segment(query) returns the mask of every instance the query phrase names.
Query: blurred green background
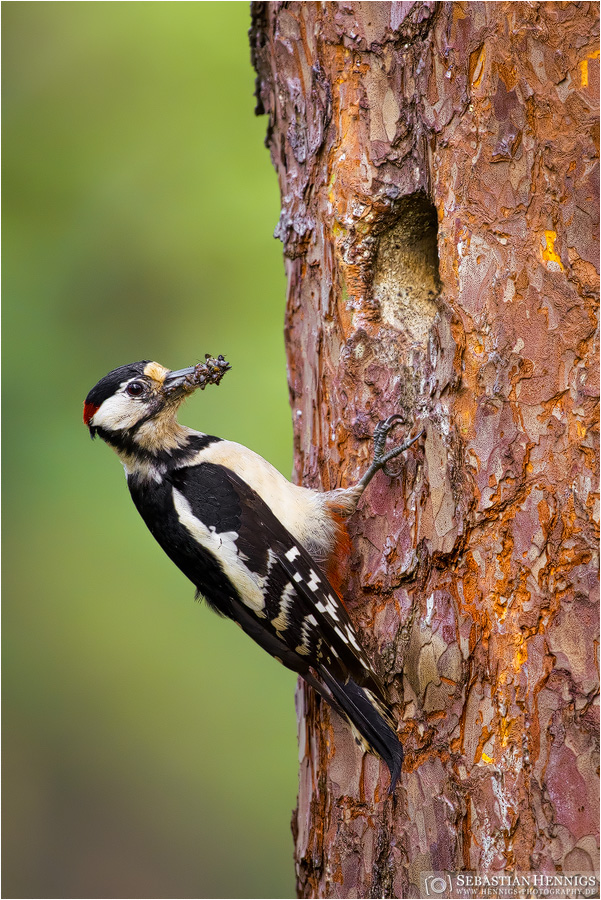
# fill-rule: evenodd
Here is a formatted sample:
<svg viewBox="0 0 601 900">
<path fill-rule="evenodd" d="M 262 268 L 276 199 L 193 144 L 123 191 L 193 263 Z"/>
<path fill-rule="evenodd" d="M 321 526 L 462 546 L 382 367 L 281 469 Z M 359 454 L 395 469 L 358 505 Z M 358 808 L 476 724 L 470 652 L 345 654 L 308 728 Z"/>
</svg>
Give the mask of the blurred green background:
<svg viewBox="0 0 601 900">
<path fill-rule="evenodd" d="M 288 475 L 292 466 L 283 338 L 285 285 L 280 245 L 271 238 L 279 213 L 278 185 L 263 141 L 267 122 L 255 117 L 248 39 L 249 10 L 247 2 L 9 2 L 3 4 L 4 213 L 4 897 L 282 898 L 294 896 L 290 819 L 298 785 L 293 676 L 256 647 L 238 629 L 193 601 L 193 588 L 154 543 L 129 499 L 121 466 L 106 445 L 91 442 L 81 420 L 82 399 L 100 377 L 117 365 L 148 357 L 173 368 L 191 365 L 208 353 L 224 353 L 234 367 L 221 385 L 191 398 L 181 416 L 185 423 L 251 445 Z"/>
</svg>

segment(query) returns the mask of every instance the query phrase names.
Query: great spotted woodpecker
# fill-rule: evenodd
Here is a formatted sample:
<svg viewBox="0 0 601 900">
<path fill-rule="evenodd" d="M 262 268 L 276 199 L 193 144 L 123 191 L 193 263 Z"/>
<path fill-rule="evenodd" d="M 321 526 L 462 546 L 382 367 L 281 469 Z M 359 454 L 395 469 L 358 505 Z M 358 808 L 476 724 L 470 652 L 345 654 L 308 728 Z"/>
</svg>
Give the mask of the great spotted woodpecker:
<svg viewBox="0 0 601 900">
<path fill-rule="evenodd" d="M 232 619 L 264 649 L 302 677 L 348 720 L 363 746 L 383 759 L 390 771 L 392 793 L 401 772 L 403 753 L 380 679 L 369 660 L 336 589 L 336 573 L 341 552 L 349 542 L 343 519 L 353 513 L 363 492 L 375 473 L 414 443 L 422 433 L 385 453 L 386 435 L 401 417 L 393 416 L 375 427 L 373 462 L 356 486 L 321 493 L 289 483 L 270 463 L 242 445 L 193 430 L 178 423 L 177 410 L 184 398 L 199 387 L 218 382 L 230 365 L 222 358 L 207 358 L 206 363 L 173 372 L 155 362 L 143 361 L 117 368 L 99 381 L 84 402 L 84 422 L 93 437 L 97 434 L 116 451 L 124 467 L 132 499 L 155 539 L 217 613 Z"/>
</svg>

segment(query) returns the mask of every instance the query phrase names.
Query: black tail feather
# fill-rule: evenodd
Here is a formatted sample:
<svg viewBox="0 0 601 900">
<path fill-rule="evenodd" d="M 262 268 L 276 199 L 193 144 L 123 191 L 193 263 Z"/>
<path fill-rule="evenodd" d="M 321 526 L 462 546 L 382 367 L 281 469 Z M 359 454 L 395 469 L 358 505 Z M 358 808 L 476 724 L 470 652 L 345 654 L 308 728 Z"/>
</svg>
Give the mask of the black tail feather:
<svg viewBox="0 0 601 900">
<path fill-rule="evenodd" d="M 402 746 L 392 725 L 392 719 L 388 710 L 369 690 L 360 686 L 350 678 L 344 685 L 338 682 L 326 673 L 320 672 L 321 677 L 335 701 L 332 705 L 342 711 L 369 747 L 374 752 L 383 760 L 390 770 L 391 780 L 388 793 L 392 794 L 400 776 L 404 754 Z"/>
</svg>

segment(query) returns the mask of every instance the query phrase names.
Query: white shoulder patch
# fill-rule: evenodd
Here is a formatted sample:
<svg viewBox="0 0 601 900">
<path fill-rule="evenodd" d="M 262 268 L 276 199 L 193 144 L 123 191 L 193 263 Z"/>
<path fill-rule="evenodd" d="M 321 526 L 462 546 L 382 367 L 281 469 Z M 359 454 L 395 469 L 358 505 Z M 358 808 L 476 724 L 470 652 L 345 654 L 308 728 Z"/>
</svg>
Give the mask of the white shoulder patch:
<svg viewBox="0 0 601 900">
<path fill-rule="evenodd" d="M 311 553 L 315 552 L 320 558 L 327 556 L 334 546 L 337 533 L 337 526 L 327 510 L 323 495 L 316 491 L 292 484 L 266 460 L 250 449 L 233 441 L 222 440 L 213 443 L 201 450 L 188 464 L 192 465 L 207 462 L 222 465 L 234 472 L 256 491 L 296 540 Z"/>
<path fill-rule="evenodd" d="M 173 493 L 173 502 L 179 521 L 201 547 L 211 553 L 236 589 L 243 603 L 253 610 L 255 614 L 261 617 L 266 616 L 263 611 L 265 604 L 264 589 L 264 578 L 249 570 L 245 563 L 245 558 L 240 554 L 236 542 L 239 535 L 235 532 L 218 533 L 214 526 L 208 527 L 193 514 L 191 507 L 185 496 L 174 488 Z"/>
</svg>

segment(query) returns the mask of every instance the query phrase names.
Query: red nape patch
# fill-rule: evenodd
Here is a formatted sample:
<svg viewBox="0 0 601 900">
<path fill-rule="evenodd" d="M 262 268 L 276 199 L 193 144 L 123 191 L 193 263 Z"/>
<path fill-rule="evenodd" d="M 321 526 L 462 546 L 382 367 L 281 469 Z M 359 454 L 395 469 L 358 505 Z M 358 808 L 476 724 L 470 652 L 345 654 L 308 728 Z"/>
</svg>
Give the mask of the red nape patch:
<svg viewBox="0 0 601 900">
<path fill-rule="evenodd" d="M 100 407 L 92 403 L 84 403 L 83 421 L 86 426 L 89 426 L 90 421 L 93 417 L 99 408 Z"/>
</svg>

